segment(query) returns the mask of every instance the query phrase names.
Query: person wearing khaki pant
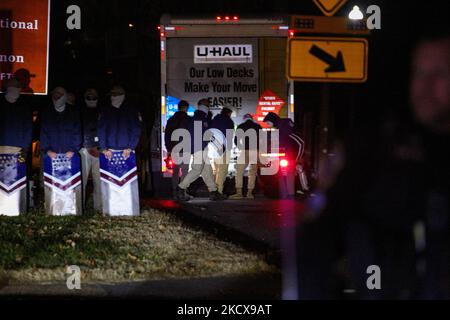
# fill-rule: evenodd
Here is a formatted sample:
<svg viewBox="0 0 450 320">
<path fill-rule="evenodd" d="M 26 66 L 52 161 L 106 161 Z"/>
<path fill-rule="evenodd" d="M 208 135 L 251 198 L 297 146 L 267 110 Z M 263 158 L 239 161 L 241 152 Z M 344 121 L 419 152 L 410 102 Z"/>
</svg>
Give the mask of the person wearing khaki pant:
<svg viewBox="0 0 450 320">
<path fill-rule="evenodd" d="M 195 112 L 189 127 L 189 132 L 191 136 L 191 152 L 193 152 L 193 161 L 191 169 L 178 186 L 176 192 L 176 198 L 180 201 L 188 201 L 192 198 L 185 191 L 197 178 L 201 176 L 205 183 L 210 193 L 210 200 L 217 201 L 224 200 L 224 196 L 217 191 L 217 187 L 215 183 L 211 164 L 208 155 L 207 147 L 208 142 L 203 139 L 203 135 L 209 128 L 208 118 L 209 108 L 209 101 L 206 99 L 201 99 Z"/>
<path fill-rule="evenodd" d="M 199 151 L 194 154 L 194 160 L 192 164 L 191 169 L 184 178 L 178 186 L 183 189 L 187 189 L 197 178 L 201 176 L 205 183 L 210 193 L 211 192 L 215 192 L 218 190 L 214 179 L 212 167 L 208 158 L 207 157 L 207 151 Z"/>
<path fill-rule="evenodd" d="M 215 181 L 217 185 L 217 189 L 219 193 L 223 194 L 224 185 L 226 178 L 228 174 L 228 170 L 230 159 L 229 152 L 226 152 L 223 156 L 219 158 L 214 160 L 214 163 L 216 172 L 215 177 Z"/>
<path fill-rule="evenodd" d="M 238 158 L 236 166 L 236 179 L 235 184 L 237 193 L 230 198 L 235 199 L 243 198 L 242 190 L 243 188 L 243 179 L 245 171 L 247 167 L 249 168 L 248 175 L 248 187 L 247 198 L 252 199 L 254 198 L 253 191 L 255 187 L 256 179 L 258 169 L 257 158 L 258 156 L 256 151 L 243 150 Z"/>
<path fill-rule="evenodd" d="M 226 138 L 231 141 L 227 141 L 227 146 L 232 144 L 234 129 L 234 123 L 231 118 L 232 114 L 232 110 L 226 107 L 221 110 L 221 113 L 215 116 L 211 123 L 211 127 L 220 130 Z M 230 160 L 230 150 L 232 149 L 227 147 L 223 156 L 219 158 L 215 159 L 216 175 L 216 183 L 218 188 L 218 192 L 222 194 L 226 177 L 228 174 L 228 168 Z M 227 131 L 232 135 L 227 136 Z"/>
<path fill-rule="evenodd" d="M 86 90 L 84 97 L 84 106 L 81 111 L 82 119 L 83 148 L 80 151 L 82 170 L 83 192 L 83 207 L 86 208 L 87 197 L 86 194 L 86 189 L 89 176 L 91 173 L 93 184 L 93 204 L 94 210 L 101 211 L 102 209 L 101 188 L 100 177 L 99 154 L 99 141 L 97 133 L 97 122 L 99 117 L 98 106 L 98 94 L 96 90 L 92 88 Z"/>
<path fill-rule="evenodd" d="M 83 196 L 85 206 L 86 204 L 86 189 L 89 176 L 90 172 L 92 174 L 93 188 L 93 206 L 95 211 L 101 211 L 101 202 L 102 204 L 101 195 L 100 170 L 99 161 L 99 157 L 91 154 L 93 152 L 83 147 L 80 151 L 82 168 L 83 190 Z"/>
<path fill-rule="evenodd" d="M 244 122 L 238 126 L 236 133 L 235 142 L 240 152 L 240 154 L 237 160 L 236 169 L 235 185 L 236 187 L 236 194 L 232 195 L 229 199 L 239 200 L 243 198 L 243 177 L 246 168 L 249 167 L 248 180 L 248 187 L 247 198 L 252 199 L 254 198 L 253 191 L 254 190 L 258 167 L 258 156 L 259 130 L 262 129 L 260 125 L 253 120 L 253 117 L 250 113 L 243 116 Z"/>
</svg>

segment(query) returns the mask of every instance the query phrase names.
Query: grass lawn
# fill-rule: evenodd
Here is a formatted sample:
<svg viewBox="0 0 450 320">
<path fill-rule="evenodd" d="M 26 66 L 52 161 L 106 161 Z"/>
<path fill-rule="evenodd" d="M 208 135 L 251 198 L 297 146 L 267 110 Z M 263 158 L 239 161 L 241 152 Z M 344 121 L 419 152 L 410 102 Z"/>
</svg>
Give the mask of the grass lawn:
<svg viewBox="0 0 450 320">
<path fill-rule="evenodd" d="M 147 208 L 137 217 L 105 217 L 98 215 L 55 217 L 36 213 L 15 217 L 0 217 L 0 287 L 5 284 L 42 283 L 60 283 L 66 279 L 65 268 L 70 265 L 77 265 L 82 269 L 82 282 L 115 282 L 120 281 L 217 276 L 267 272 L 277 272 L 276 268 L 267 264 L 262 257 L 227 242 L 221 241 L 211 235 L 185 225 L 175 217 L 165 212 Z"/>
</svg>

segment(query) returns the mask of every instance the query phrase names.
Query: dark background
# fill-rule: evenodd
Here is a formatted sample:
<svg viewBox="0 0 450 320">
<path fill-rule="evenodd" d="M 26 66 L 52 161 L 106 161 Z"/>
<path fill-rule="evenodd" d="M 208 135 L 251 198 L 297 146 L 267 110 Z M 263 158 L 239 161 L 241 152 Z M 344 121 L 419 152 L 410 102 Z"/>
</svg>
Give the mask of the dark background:
<svg viewBox="0 0 450 320">
<path fill-rule="evenodd" d="M 129 92 L 146 111 L 151 115 L 159 109 L 160 90 L 159 49 L 159 34 L 157 28 L 160 16 L 164 13 L 213 17 L 219 14 L 236 14 L 242 17 L 249 15 L 299 14 L 323 15 L 312 0 L 289 1 L 285 0 L 218 0 L 214 1 L 144 0 L 112 0 L 108 1 L 94 0 L 53 0 L 51 11 L 51 31 L 49 89 L 61 84 L 71 91 L 81 95 L 87 86 L 95 85 L 103 93 L 116 81 L 123 83 Z M 364 10 L 370 4 L 380 5 L 382 13 L 382 29 L 373 31 L 369 38 L 370 44 L 368 81 L 364 84 L 330 84 L 330 102 L 336 118 L 336 129 L 338 133 L 352 126 L 352 121 L 360 121 L 359 117 L 373 119 L 385 109 L 406 107 L 407 101 L 407 93 L 410 46 L 421 33 L 432 33 L 438 30 L 448 29 L 447 1 L 415 1 L 359 0 L 348 2 L 336 15 L 345 16 L 356 3 Z M 320 102 L 321 84 L 313 83 L 296 83 L 296 113 L 316 107 Z M 82 30 L 66 30 L 66 8 L 72 4 L 80 5 L 82 13 Z M 128 27 L 129 22 L 133 24 L 133 28 Z"/>
<path fill-rule="evenodd" d="M 268 16 L 288 14 L 323 15 L 312 0 L 218 0 L 214 1 L 146 0 L 52 0 L 51 17 L 49 88 L 61 85 L 75 93 L 80 101 L 86 88 L 92 86 L 98 88 L 103 98 L 114 82 L 122 83 L 127 90 L 127 96 L 140 108 L 145 124 L 140 151 L 148 155 L 151 128 L 160 111 L 160 47 L 158 26 L 161 15 L 165 13 L 185 16 L 214 17 L 218 15 L 238 15 L 241 19 L 250 16 Z M 370 5 L 375 4 L 381 7 L 381 30 L 373 30 L 369 38 L 369 62 L 367 82 L 362 84 L 336 83 L 328 84 L 300 82 L 295 83 L 295 121 L 306 142 L 306 156 L 313 170 L 317 169 L 321 151 L 324 147 L 324 142 L 320 136 L 320 128 L 329 127 L 329 132 L 325 142 L 326 148 L 331 149 L 335 141 L 344 140 L 348 146 L 358 144 L 359 129 L 363 127 L 366 133 L 373 128 L 373 138 L 377 140 L 377 127 L 385 121 L 387 114 L 393 112 L 408 118 L 408 91 L 411 49 L 418 38 L 449 30 L 447 3 L 445 0 L 411 1 L 395 0 L 350 0 L 334 15 L 347 16 L 354 4 L 358 5 L 363 12 Z M 75 3 L 81 7 L 81 30 L 67 30 L 66 25 L 66 7 Z M 329 107 L 325 124 L 322 119 L 324 100 Z M 40 104 L 48 103 L 43 97 Z M 135 27 L 129 28 L 131 22 Z"/>
</svg>

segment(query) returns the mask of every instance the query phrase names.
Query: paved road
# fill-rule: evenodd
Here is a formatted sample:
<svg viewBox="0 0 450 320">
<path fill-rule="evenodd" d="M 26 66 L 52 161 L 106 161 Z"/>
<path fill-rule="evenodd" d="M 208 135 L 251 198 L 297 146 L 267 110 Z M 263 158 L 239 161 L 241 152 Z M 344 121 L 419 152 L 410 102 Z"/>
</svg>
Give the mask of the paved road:
<svg viewBox="0 0 450 320">
<path fill-rule="evenodd" d="M 170 200 L 148 200 L 144 202 L 151 207 L 167 209 L 189 216 L 199 222 L 203 221 L 215 227 L 222 227 L 230 232 L 230 237 L 237 236 L 245 237 L 249 240 L 266 247 L 271 250 L 280 250 L 281 242 L 281 232 L 291 225 L 292 218 L 299 223 L 305 206 L 302 202 L 294 200 L 274 200 L 261 198 L 253 200 L 229 200 L 218 202 L 211 201 L 205 198 L 199 198 L 188 202 L 180 203 Z"/>
<path fill-rule="evenodd" d="M 88 284 L 82 284 L 81 290 L 68 290 L 65 283 L 59 284 L 37 285 L 7 286 L 0 289 L 0 299 L 17 298 L 25 299 L 30 298 L 76 298 L 102 299 L 119 298 L 168 299 L 196 299 L 200 300 L 209 299 L 281 299 L 281 283 L 279 275 L 269 274 L 253 274 L 240 276 L 161 280 L 128 282 L 111 284 L 106 283 Z"/>
</svg>

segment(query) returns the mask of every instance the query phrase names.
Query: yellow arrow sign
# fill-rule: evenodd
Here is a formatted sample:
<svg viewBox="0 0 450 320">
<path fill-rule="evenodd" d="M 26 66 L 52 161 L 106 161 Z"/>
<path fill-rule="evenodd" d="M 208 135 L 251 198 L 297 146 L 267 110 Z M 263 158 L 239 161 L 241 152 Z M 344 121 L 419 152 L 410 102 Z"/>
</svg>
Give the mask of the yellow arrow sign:
<svg viewBox="0 0 450 320">
<path fill-rule="evenodd" d="M 313 0 L 314 2 L 319 8 L 326 16 L 332 16 L 348 1 L 346 0 Z"/>
<path fill-rule="evenodd" d="M 368 43 L 366 39 L 358 38 L 309 37 L 298 37 L 289 40 L 288 53 L 288 77 L 292 80 L 322 82 L 365 82 L 367 78 L 368 52 Z"/>
</svg>

